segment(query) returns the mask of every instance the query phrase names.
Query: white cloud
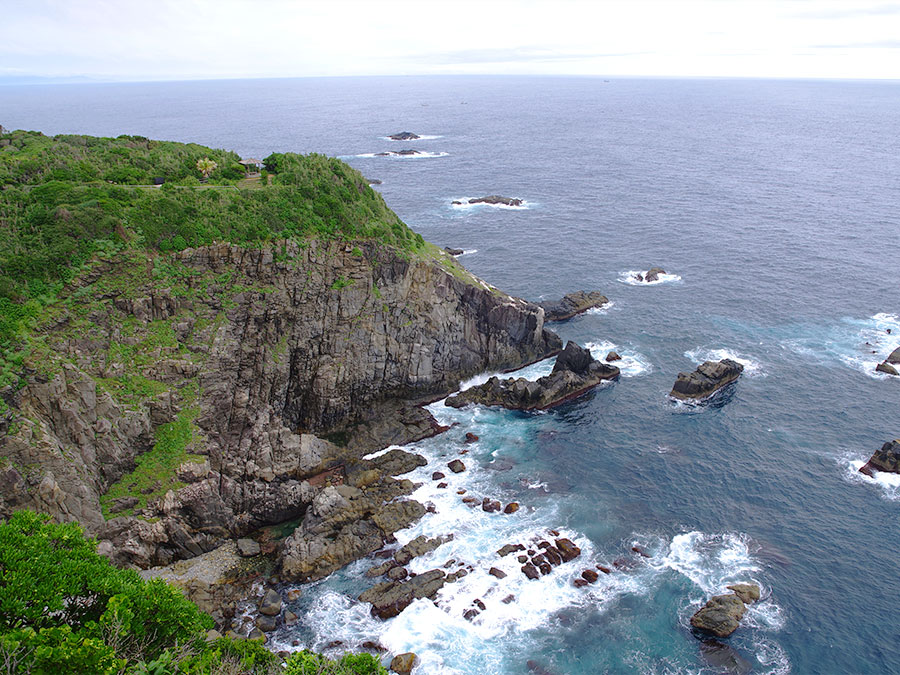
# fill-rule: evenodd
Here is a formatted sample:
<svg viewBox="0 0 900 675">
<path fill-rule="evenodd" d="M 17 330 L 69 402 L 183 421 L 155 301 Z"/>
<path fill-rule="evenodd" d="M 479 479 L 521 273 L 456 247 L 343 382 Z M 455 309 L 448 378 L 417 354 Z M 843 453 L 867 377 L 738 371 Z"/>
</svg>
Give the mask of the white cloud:
<svg viewBox="0 0 900 675">
<path fill-rule="evenodd" d="M 900 78 L 897 38 L 900 33 L 900 4 L 859 0 L 808 1 L 802 0 L 611 0 L 427 1 L 382 0 L 268 1 L 232 0 L 69 0 L 7 0 L 0 11 L 4 37 L 0 45 L 0 75 L 83 76 L 107 79 L 163 79 L 453 73 L 501 73 L 708 76 Z"/>
</svg>

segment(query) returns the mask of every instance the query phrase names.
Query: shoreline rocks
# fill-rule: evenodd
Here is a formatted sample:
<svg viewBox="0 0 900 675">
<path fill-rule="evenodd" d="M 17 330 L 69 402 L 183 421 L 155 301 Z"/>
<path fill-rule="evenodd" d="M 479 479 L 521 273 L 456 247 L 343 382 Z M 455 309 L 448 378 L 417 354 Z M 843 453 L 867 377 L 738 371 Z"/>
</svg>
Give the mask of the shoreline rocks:
<svg viewBox="0 0 900 675">
<path fill-rule="evenodd" d="M 859 472 L 873 478 L 875 471 L 894 473 L 900 473 L 900 439 L 896 439 L 885 443 L 882 448 L 874 453 L 864 466 L 859 469 Z"/>
<path fill-rule="evenodd" d="M 501 380 L 494 376 L 485 383 L 455 394 L 445 401 L 448 406 L 459 408 L 472 403 L 491 406 L 496 405 L 515 410 L 543 410 L 560 404 L 584 393 L 604 381 L 617 378 L 620 372 L 618 368 L 603 363 L 594 359 L 588 350 L 570 341 L 559 355 L 551 374 L 532 382 L 524 378 Z"/>
<path fill-rule="evenodd" d="M 469 199 L 465 202 L 457 200 L 452 202 L 453 205 L 461 205 L 468 204 L 472 205 L 477 204 L 500 205 L 516 207 L 520 206 L 524 204 L 524 200 L 517 198 L 511 198 L 498 195 L 491 195 L 483 197 Z"/>
<path fill-rule="evenodd" d="M 670 394 L 671 397 L 684 401 L 698 401 L 708 398 L 727 385 L 737 380 L 743 370 L 743 366 L 739 363 L 730 359 L 724 359 L 720 361 L 707 361 L 703 363 L 694 371 L 690 373 L 679 373 Z"/>
<path fill-rule="evenodd" d="M 545 321 L 554 322 L 566 320 L 593 308 L 599 308 L 609 303 L 608 298 L 598 291 L 582 291 L 567 294 L 557 301 L 544 301 L 537 304 L 545 310 Z"/>
<path fill-rule="evenodd" d="M 634 276 L 635 280 L 639 282 L 648 283 L 654 282 L 659 280 L 659 274 L 666 274 L 665 270 L 660 267 L 652 267 L 645 273 L 639 273 Z"/>
</svg>

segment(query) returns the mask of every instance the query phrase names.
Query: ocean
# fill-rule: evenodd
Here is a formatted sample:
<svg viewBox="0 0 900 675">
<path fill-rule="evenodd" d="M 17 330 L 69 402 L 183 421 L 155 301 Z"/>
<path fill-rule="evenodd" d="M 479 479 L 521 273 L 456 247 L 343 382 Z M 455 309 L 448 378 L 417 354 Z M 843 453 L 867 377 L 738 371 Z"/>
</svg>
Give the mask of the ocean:
<svg viewBox="0 0 900 675">
<path fill-rule="evenodd" d="M 623 356 L 621 380 L 539 415 L 432 404 L 435 417 L 459 426 L 413 447 L 430 461 L 411 477 L 423 483 L 414 496 L 437 509 L 397 538 L 454 533 L 455 539 L 410 565 L 418 573 L 453 559 L 473 565 L 474 572 L 388 621 L 375 620 L 355 598 L 367 585 L 364 560 L 309 586 L 292 606 L 302 620 L 276 634 L 275 645 L 342 651 L 374 639 L 394 652 L 416 651 L 424 673 L 900 673 L 898 629 L 900 477 L 859 475 L 857 468 L 886 441 L 900 436 L 900 379 L 875 373 L 875 365 L 900 344 L 900 82 L 496 77 L 355 78 L 0 87 L 0 122 L 6 127 L 113 136 L 124 133 L 231 148 L 246 156 L 263 157 L 276 150 L 339 156 L 374 180 L 389 206 L 429 241 L 467 251 L 458 260 L 493 285 L 528 300 L 552 299 L 574 290 L 601 290 L 612 304 L 551 327 L 602 357 L 612 348 Z M 730 639 L 702 644 L 690 631 L 689 618 L 698 605 L 730 583 L 753 580 L 764 592 Z M 677 374 L 726 355 L 746 365 L 741 379 L 707 406 L 685 406 L 666 398 Z M 582 556 L 534 582 L 524 579 L 513 556 L 501 559 L 494 552 L 504 544 L 544 538 L 556 529 L 582 547 Z M 523 505 L 516 515 L 488 513 L 462 505 L 457 490 Z M 468 469 L 439 490 L 430 477 L 463 449 Z M 522 207 L 452 206 L 451 201 L 493 194 L 522 198 Z M 585 589 L 571 585 L 583 568 L 620 565 Z M 637 284 L 632 275 L 655 265 L 667 270 L 659 284 Z M 414 142 L 391 142 L 385 136 L 407 130 L 425 137 Z M 374 153 L 407 147 L 423 155 L 385 158 Z M 487 607 L 471 622 L 461 616 L 477 598 Z M 530 378 L 549 371 L 552 361 L 527 368 Z M 492 565 L 510 573 L 502 580 L 487 574 Z M 478 443 L 464 444 L 465 432 L 478 434 Z"/>
</svg>

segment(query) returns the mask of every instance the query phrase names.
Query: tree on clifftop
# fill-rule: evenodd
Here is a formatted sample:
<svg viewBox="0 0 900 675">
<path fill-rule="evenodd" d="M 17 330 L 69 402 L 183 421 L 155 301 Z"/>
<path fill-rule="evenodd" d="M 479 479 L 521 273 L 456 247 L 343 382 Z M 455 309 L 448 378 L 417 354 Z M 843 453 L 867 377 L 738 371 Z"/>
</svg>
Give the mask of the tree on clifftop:
<svg viewBox="0 0 900 675">
<path fill-rule="evenodd" d="M 201 172 L 204 181 L 208 179 L 210 174 L 215 171 L 218 165 L 215 161 L 206 157 L 198 160 L 196 165 L 198 170 Z"/>
</svg>

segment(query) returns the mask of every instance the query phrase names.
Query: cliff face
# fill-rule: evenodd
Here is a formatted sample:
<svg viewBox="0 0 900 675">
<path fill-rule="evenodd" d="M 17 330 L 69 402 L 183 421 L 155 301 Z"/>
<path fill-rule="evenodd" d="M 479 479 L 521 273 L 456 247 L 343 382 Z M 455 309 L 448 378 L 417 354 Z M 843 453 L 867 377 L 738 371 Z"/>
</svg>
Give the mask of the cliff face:
<svg viewBox="0 0 900 675">
<path fill-rule="evenodd" d="M 432 433 L 426 414 L 402 403 L 450 393 L 460 379 L 488 369 L 512 368 L 560 349 L 559 338 L 543 329 L 543 309 L 491 289 L 441 254 L 416 256 L 370 242 L 347 243 L 312 241 L 303 247 L 290 243 L 256 249 L 222 245 L 187 250 L 167 259 L 130 258 L 98 264 L 69 289 L 68 298 L 48 316 L 25 388 L 6 396 L 16 417 L 0 438 L 0 513 L 30 506 L 61 520 L 79 520 L 101 540 L 101 550 L 120 563 L 148 566 L 195 555 L 230 537 L 269 524 L 301 517 L 325 483 L 342 482 L 340 466 L 355 460 L 363 450 Z M 392 478 L 379 476 L 384 492 Z M 341 440 L 341 447 L 321 439 Z"/>
</svg>

